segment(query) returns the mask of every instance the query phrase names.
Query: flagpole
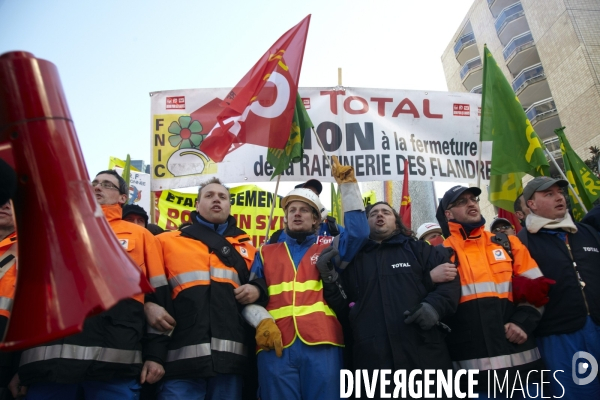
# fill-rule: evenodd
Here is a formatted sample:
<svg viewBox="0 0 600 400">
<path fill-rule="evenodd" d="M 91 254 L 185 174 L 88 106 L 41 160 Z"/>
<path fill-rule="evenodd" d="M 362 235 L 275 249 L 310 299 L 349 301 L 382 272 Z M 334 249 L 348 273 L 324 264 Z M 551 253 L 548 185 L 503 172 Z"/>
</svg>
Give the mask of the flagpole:
<svg viewBox="0 0 600 400">
<path fill-rule="evenodd" d="M 325 157 L 328 166 L 329 166 L 330 170 L 332 169 L 330 161 L 326 153 L 323 145 L 313 126 L 312 130 L 317 140 L 317 142 L 323 153 Z M 338 87 L 342 87 L 342 68 L 338 68 Z"/>
<path fill-rule="evenodd" d="M 482 142 L 480 139 L 479 144 L 478 160 L 477 171 L 477 187 L 481 189 L 480 187 L 481 181 L 481 172 L 482 152 Z"/>
<path fill-rule="evenodd" d="M 323 153 L 325 157 L 327 164 L 331 170 L 331 164 L 323 146 L 313 126 L 312 129 L 312 130 L 317 140 L 317 142 Z"/>
<path fill-rule="evenodd" d="M 312 130 L 317 140 L 317 142 L 323 153 L 325 157 L 328 166 L 329 166 L 330 170 L 332 169 L 330 161 L 326 153 L 323 145 L 313 126 Z M 342 68 L 338 68 L 338 87 L 342 87 Z"/>
<path fill-rule="evenodd" d="M 584 212 L 587 213 L 588 211 L 585 206 L 581 199 L 565 175 L 562 170 L 556 162 L 554 158 L 547 148 L 544 149 L 547 155 L 558 170 L 560 172 L 561 176 L 568 184 L 568 186 L 573 194 L 573 195 L 577 200 L 580 204 Z"/>
<path fill-rule="evenodd" d="M 270 228 L 273 215 L 274 211 L 274 207 L 277 200 L 278 187 L 280 182 L 281 174 L 279 174 L 277 180 L 275 189 L 274 196 L 271 206 L 270 214 L 269 216 L 267 229 L 265 237 L 265 242 L 267 242 L 269 238 Z M 260 246 L 260 242 L 258 245 Z"/>
</svg>

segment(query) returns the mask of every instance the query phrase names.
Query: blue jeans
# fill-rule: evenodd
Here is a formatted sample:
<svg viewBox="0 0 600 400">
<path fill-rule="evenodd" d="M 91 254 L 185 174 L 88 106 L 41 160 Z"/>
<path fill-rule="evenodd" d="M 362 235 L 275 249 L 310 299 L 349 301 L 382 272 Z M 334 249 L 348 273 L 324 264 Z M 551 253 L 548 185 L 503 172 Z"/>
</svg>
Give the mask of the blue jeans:
<svg viewBox="0 0 600 400">
<path fill-rule="evenodd" d="M 269 351 L 262 351 L 258 354 L 257 359 L 261 400 L 321 400 L 340 399 L 340 370 L 342 366 L 342 347 L 330 345 L 306 345 L 297 336 L 293 344 L 283 350 L 282 358 L 278 358 L 273 350 Z"/>
<path fill-rule="evenodd" d="M 106 399 L 139 400 L 140 394 L 141 386 L 137 379 L 115 379 L 108 381 L 86 381 L 79 383 L 70 384 L 52 383 L 43 383 L 31 385 L 28 389 L 25 399 L 30 400 L 102 400 Z"/>
<path fill-rule="evenodd" d="M 243 379 L 241 375 L 227 374 L 218 374 L 217 376 L 209 378 L 185 379 L 173 379 L 163 382 L 159 390 L 157 400 L 173 400 L 177 399 L 196 400 L 230 400 L 241 399 Z"/>
<path fill-rule="evenodd" d="M 551 335 L 537 338 L 537 343 L 543 359 L 549 369 L 551 369 L 553 376 L 550 377 L 550 384 L 552 391 L 552 395 L 559 397 L 564 393 L 563 400 L 572 399 L 582 400 L 587 399 L 600 399 L 600 381 L 598 376 L 591 382 L 586 385 L 579 385 L 575 383 L 572 377 L 573 356 L 579 351 L 584 351 L 591 354 L 600 363 L 600 326 L 596 325 L 588 315 L 585 326 L 581 329 L 575 332 L 568 334 Z M 575 371 L 577 377 L 582 378 L 590 375 L 581 376 Z M 554 372 L 560 370 L 565 372 Z"/>
</svg>

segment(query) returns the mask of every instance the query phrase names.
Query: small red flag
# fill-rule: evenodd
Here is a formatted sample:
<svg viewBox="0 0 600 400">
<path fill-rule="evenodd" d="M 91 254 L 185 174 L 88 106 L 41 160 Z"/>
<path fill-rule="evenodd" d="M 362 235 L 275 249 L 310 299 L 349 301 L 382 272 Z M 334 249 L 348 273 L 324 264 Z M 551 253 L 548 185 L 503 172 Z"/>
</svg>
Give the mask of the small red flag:
<svg viewBox="0 0 600 400">
<path fill-rule="evenodd" d="M 513 226 L 515 230 L 515 233 L 518 233 L 522 228 L 522 227 L 519 220 L 515 214 L 505 210 L 499 207 L 498 212 L 498 217 L 500 218 L 504 218 L 510 221 L 510 222 Z"/>
<path fill-rule="evenodd" d="M 403 224 L 409 229 L 411 229 L 411 214 L 412 202 L 409 194 L 408 183 L 409 176 L 408 169 L 408 160 L 405 160 L 404 165 L 404 173 L 402 194 L 402 198 L 400 208 L 400 214 Z"/>
<path fill-rule="evenodd" d="M 219 162 L 230 152 L 245 143 L 280 149 L 285 148 L 293 118 L 299 79 L 310 19 L 309 15 L 298 24 L 282 35 L 232 90 L 221 104 L 224 108 L 217 117 L 218 122 L 208 134 L 199 148 L 214 161 Z"/>
</svg>

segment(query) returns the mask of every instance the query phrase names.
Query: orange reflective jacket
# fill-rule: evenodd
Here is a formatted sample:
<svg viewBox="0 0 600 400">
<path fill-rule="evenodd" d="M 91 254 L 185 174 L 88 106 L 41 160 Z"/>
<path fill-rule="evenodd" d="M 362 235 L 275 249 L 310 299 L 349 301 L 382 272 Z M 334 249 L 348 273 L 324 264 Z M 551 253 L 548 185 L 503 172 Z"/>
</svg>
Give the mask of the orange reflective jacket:
<svg viewBox="0 0 600 400">
<path fill-rule="evenodd" d="M 232 266 L 226 266 L 216 254 L 210 252 L 208 247 L 204 243 L 181 235 L 181 231 L 172 231 L 163 233 L 157 237 L 161 243 L 169 285 L 172 291 L 172 296 L 174 300 L 181 291 L 199 285 L 210 285 L 211 281 L 230 284 L 236 289 L 240 284 L 236 269 Z M 249 271 L 256 251 L 248 235 L 244 233 L 237 236 L 223 236 L 243 258 Z"/>
<path fill-rule="evenodd" d="M 165 379 L 189 379 L 189 377 L 211 377 L 216 373 L 227 374 L 243 374 L 247 372 L 249 362 L 248 355 L 248 344 L 250 337 L 246 324 L 240 316 L 241 305 L 235 300 L 234 289 L 248 282 L 249 272 L 256 251 L 248 235 L 237 227 L 235 219 L 229 215 L 226 231 L 219 234 L 200 223 L 196 212 L 191 212 L 192 225 L 184 228 L 180 231 L 165 232 L 157 236 L 162 248 L 177 324 L 169 344 L 165 369 Z M 217 234 L 220 240 L 214 241 Z"/>
<path fill-rule="evenodd" d="M 112 205 L 102 205 L 103 212 L 116 236 L 123 247 L 134 262 L 142 271 L 156 290 L 160 287 L 167 286 L 167 282 L 159 242 L 147 229 L 127 221 L 122 220 L 122 207 L 118 204 Z M 138 294 L 132 298 L 144 303 L 144 294 Z"/>
<path fill-rule="evenodd" d="M 9 319 L 14 298 L 17 275 L 17 240 L 16 233 L 13 233 L 0 242 L 0 315 Z"/>
<path fill-rule="evenodd" d="M 461 295 L 457 312 L 446 321 L 452 330 L 446 340 L 455 369 L 470 369 L 489 370 L 508 369 L 511 374 L 518 370 L 526 374 L 529 370 L 542 369 L 541 358 L 532 333 L 541 318 L 541 310 L 536 311 L 532 310 L 533 306 L 527 304 L 515 305 L 512 300 L 512 276 L 516 275 L 534 278 L 541 276 L 541 272 L 525 247 L 515 236 L 509 236 L 514 262 L 502 246 L 491 239 L 495 236 L 481 227 L 473 229 L 468 236 L 460 223 L 448 222 L 451 234 L 444 242 L 444 246 L 453 248 L 458 260 L 450 260 L 458 264 L 457 269 L 460 275 Z M 506 337 L 506 323 L 515 323 L 528 334 L 527 340 L 522 344 L 511 343 Z"/>
<path fill-rule="evenodd" d="M 307 250 L 296 270 L 286 242 L 263 246 L 260 252 L 264 267 L 264 276 L 268 287 L 269 301 L 266 308 L 275 320 L 282 334 L 283 347 L 289 347 L 294 341 L 297 335 L 304 343 L 311 345 L 324 344 L 343 346 L 344 342 L 341 326 L 335 314 L 325 301 L 323 295 L 323 284 L 316 263 L 318 256 L 330 244 L 314 244 Z"/>
<path fill-rule="evenodd" d="M 512 301 L 512 275 L 524 276 L 532 280 L 543 275 L 525 247 L 516 236 L 509 236 L 514 262 L 504 248 L 500 245 L 492 242 L 493 234 L 481 228 L 474 230 L 469 237 L 464 237 L 464 232 L 460 224 L 449 222 L 451 234 L 444 242 L 444 246 L 454 248 L 458 258 L 458 270 L 461 283 L 461 294 L 460 303 L 481 298 L 492 297 L 504 298 Z"/>
</svg>

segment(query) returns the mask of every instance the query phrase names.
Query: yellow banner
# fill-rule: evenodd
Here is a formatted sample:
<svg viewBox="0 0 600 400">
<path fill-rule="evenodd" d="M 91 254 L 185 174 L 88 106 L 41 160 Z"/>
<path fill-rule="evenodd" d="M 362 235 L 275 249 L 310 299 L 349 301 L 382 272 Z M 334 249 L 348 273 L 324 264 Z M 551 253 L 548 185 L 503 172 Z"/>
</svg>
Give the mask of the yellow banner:
<svg viewBox="0 0 600 400">
<path fill-rule="evenodd" d="M 117 167 L 121 168 L 125 168 L 125 161 L 122 160 L 116 157 L 111 156 L 109 159 L 109 165 L 108 169 L 111 170 Z M 130 170 L 133 171 L 138 171 L 139 173 L 139 170 L 133 166 L 130 166 Z"/>
<path fill-rule="evenodd" d="M 377 201 L 375 191 L 371 190 L 370 191 L 363 193 L 362 192 L 362 197 L 365 208 L 366 207 L 370 205 L 375 204 Z"/>
<path fill-rule="evenodd" d="M 236 218 L 238 227 L 246 232 L 251 238 L 256 247 L 264 242 L 273 197 L 273 193 L 261 189 L 255 185 L 244 185 L 230 188 L 231 200 L 231 215 Z M 164 229 L 171 230 L 177 229 L 183 223 L 191 222 L 191 213 L 195 208 L 197 193 L 184 193 L 171 190 L 165 190 L 156 193 L 158 210 L 157 224 Z M 277 196 L 277 202 L 275 206 L 271 223 L 270 236 L 275 230 L 283 229 L 284 225 L 283 219 L 284 215 L 281 205 L 282 196 Z"/>
</svg>

